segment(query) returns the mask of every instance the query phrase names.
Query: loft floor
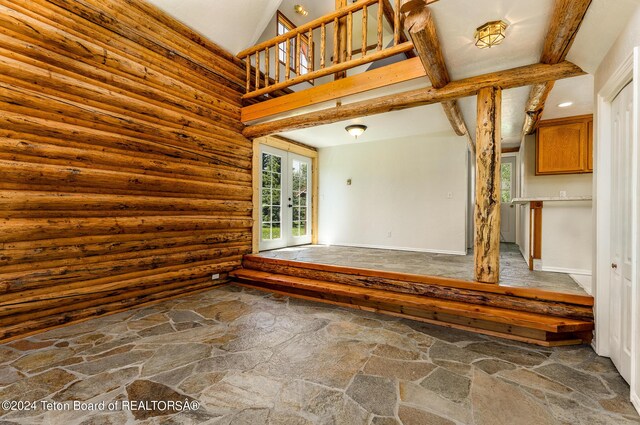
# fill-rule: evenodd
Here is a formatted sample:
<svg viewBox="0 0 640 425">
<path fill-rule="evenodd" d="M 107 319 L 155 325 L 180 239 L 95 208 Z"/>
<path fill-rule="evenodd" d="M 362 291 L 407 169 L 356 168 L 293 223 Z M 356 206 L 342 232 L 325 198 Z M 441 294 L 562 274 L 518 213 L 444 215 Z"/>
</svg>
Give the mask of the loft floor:
<svg viewBox="0 0 640 425">
<path fill-rule="evenodd" d="M 431 276 L 439 276 L 473 281 L 473 254 L 458 255 L 352 247 L 316 245 L 307 245 L 262 252 L 260 256 L 296 261 L 407 273 Z M 500 285 L 518 287 L 534 288 L 557 292 L 586 295 L 584 289 L 567 274 L 550 272 L 530 271 L 516 244 L 502 243 L 501 248 L 501 272 Z"/>
</svg>

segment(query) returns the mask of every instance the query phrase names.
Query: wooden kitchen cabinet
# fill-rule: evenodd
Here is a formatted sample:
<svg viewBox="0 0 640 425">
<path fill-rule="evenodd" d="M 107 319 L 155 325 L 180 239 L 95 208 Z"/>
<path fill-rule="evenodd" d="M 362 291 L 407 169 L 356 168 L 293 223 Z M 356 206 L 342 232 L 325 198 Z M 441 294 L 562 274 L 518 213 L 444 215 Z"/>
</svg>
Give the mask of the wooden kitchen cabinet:
<svg viewBox="0 0 640 425">
<path fill-rule="evenodd" d="M 536 136 L 536 175 L 544 175 L 586 173 L 593 172 L 593 136 L 592 115 L 586 115 L 567 118 L 542 121 L 539 126 Z"/>
</svg>

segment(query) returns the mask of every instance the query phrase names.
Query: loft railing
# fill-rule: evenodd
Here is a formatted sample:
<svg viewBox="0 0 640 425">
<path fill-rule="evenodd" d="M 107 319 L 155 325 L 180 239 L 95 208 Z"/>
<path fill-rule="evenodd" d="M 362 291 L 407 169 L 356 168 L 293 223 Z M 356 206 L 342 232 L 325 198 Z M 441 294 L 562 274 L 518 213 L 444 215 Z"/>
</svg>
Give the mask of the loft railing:
<svg viewBox="0 0 640 425">
<path fill-rule="evenodd" d="M 246 61 L 246 93 L 242 99 L 253 98 L 324 76 L 344 71 L 368 63 L 412 50 L 414 45 L 409 41 L 401 43 L 402 20 L 400 16 L 400 0 L 395 0 L 393 23 L 394 36 L 392 45 L 388 47 L 383 45 L 383 22 L 386 2 L 391 9 L 390 0 L 360 0 L 267 41 L 240 52 L 237 57 Z M 368 45 L 367 27 L 369 16 L 368 8 L 377 3 L 377 44 Z M 360 15 L 362 26 L 362 34 L 359 48 L 354 49 L 353 31 L 355 14 Z M 320 36 L 319 57 L 319 69 L 314 69 L 314 38 Z M 332 57 L 327 58 L 327 32 L 333 30 Z M 307 45 L 307 68 L 301 66 L 301 61 L 303 45 Z M 281 72 L 281 50 L 283 54 L 284 72 Z M 341 42 L 341 35 L 346 41 Z M 368 50 L 376 50 L 369 54 Z"/>
</svg>

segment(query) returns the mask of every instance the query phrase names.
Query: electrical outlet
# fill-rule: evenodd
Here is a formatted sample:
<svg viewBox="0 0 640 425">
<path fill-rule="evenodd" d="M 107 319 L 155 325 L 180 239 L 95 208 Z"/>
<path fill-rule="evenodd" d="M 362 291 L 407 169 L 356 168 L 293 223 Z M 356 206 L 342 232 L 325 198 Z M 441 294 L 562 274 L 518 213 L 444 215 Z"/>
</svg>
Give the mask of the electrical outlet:
<svg viewBox="0 0 640 425">
<path fill-rule="evenodd" d="M 392 237 L 392 233 L 390 230 L 387 234 L 387 238 L 391 238 Z"/>
<path fill-rule="evenodd" d="M 559 194 L 560 192 L 560 197 L 562 198 L 566 198 L 567 196 L 567 191 L 560 191 Z"/>
<path fill-rule="evenodd" d="M 212 274 L 212 280 L 216 280 L 220 278 L 220 275 L 218 274 Z"/>
<path fill-rule="evenodd" d="M 453 198 L 453 194 L 452 192 L 448 192 L 447 195 L 447 199 L 451 199 Z"/>
</svg>

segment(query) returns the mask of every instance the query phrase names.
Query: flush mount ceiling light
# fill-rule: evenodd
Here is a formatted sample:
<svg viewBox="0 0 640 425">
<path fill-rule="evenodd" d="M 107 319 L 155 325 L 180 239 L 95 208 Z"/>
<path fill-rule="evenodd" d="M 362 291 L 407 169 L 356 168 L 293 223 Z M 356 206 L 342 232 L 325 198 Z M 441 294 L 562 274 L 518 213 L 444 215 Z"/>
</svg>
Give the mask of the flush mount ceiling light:
<svg viewBox="0 0 640 425">
<path fill-rule="evenodd" d="M 295 12 L 303 16 L 307 16 L 309 12 L 303 6 L 299 4 L 296 4 L 294 7 Z"/>
<path fill-rule="evenodd" d="M 508 24 L 503 21 L 500 20 L 496 21 L 488 22 L 476 29 L 475 36 L 476 41 L 475 44 L 477 47 L 482 49 L 491 47 L 499 44 L 505 39 L 505 32 Z"/>
<path fill-rule="evenodd" d="M 346 127 L 345 126 L 345 130 L 352 136 L 357 139 L 360 136 L 364 133 L 367 128 L 367 126 L 363 125 L 350 125 Z"/>
<path fill-rule="evenodd" d="M 569 101 L 565 102 L 563 102 L 557 105 L 557 106 L 561 108 L 565 108 L 573 105 L 573 102 Z"/>
</svg>

